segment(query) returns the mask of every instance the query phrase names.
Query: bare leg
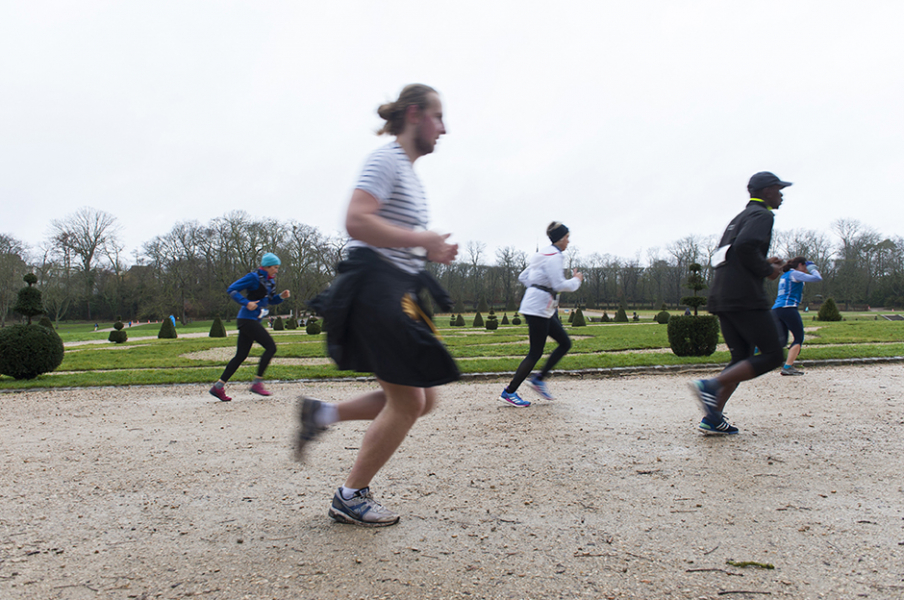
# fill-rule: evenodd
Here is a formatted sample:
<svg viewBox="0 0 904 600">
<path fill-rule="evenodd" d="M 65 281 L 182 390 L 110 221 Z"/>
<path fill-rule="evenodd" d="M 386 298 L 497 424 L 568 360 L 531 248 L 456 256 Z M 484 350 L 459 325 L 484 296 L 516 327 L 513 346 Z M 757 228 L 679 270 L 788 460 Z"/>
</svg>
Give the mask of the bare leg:
<svg viewBox="0 0 904 600">
<path fill-rule="evenodd" d="M 789 349 L 785 365 L 792 366 L 793 365 L 801 350 L 801 344 L 795 344 Z"/>
<path fill-rule="evenodd" d="M 436 405 L 436 390 L 403 386 L 378 380 L 385 398 L 383 407 L 376 416 L 366 432 L 354 464 L 344 486 L 353 489 L 368 487 L 372 479 L 391 457 L 398 448 L 417 419 L 431 410 Z M 360 408 L 362 414 L 376 406 L 380 393 L 376 392 L 351 401 L 369 399 L 361 402 L 360 407 L 353 405 L 347 412 L 353 413 L 356 407 Z"/>
</svg>

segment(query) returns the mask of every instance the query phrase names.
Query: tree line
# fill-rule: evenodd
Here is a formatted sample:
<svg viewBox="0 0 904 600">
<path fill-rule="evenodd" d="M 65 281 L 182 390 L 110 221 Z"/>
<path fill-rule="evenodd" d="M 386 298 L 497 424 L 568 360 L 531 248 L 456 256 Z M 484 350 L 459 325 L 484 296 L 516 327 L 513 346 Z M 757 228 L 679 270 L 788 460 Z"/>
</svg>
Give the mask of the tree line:
<svg viewBox="0 0 904 600">
<path fill-rule="evenodd" d="M 131 257 L 125 256 L 115 215 L 86 207 L 51 223 L 49 238 L 33 249 L 9 234 L 0 234 L 0 324 L 17 317 L 10 312 L 25 273 L 33 272 L 43 293 L 45 311 L 52 320 L 157 320 L 171 314 L 183 322 L 214 317 L 233 318 L 237 308 L 225 292 L 230 283 L 256 267 L 263 253 L 271 250 L 281 257 L 280 286 L 292 290 L 292 298 L 278 307 L 281 314 L 305 314 L 305 302 L 324 289 L 334 277 L 348 241 L 344 236 L 326 234 L 312 226 L 292 220 L 255 218 L 242 211 L 231 212 L 204 224 L 194 221 L 178 222 L 169 232 L 144 243 Z M 904 307 L 904 240 L 899 236 L 885 237 L 855 220 L 840 219 L 832 224 L 831 233 L 802 229 L 775 232 L 771 254 L 786 258 L 804 256 L 816 263 L 825 280 L 805 287 L 804 303 L 818 303 L 831 296 L 844 309 L 869 305 L 896 308 Z M 582 270 L 586 279 L 579 291 L 566 297 L 565 302 L 593 309 L 612 309 L 621 305 L 637 308 L 679 307 L 691 264 L 702 264 L 705 281 L 711 280 L 710 260 L 716 249 L 717 237 L 690 235 L 632 258 L 595 253 L 585 256 L 572 244 L 566 252 L 566 268 Z M 516 278 L 529 262 L 529 252 L 510 246 L 499 248 L 490 257 L 484 242 L 470 241 L 462 245 L 458 260 L 449 265 L 429 264 L 428 269 L 448 289 L 459 311 L 473 310 L 482 303 L 510 312 L 516 309 L 523 291 Z"/>
</svg>

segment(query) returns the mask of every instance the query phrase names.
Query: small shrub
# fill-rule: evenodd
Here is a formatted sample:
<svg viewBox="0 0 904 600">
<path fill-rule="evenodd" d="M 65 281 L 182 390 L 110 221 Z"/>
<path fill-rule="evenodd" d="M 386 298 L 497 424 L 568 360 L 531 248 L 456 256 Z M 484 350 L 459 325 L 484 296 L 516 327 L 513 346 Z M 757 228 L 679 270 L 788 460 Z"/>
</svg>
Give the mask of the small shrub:
<svg viewBox="0 0 904 600">
<path fill-rule="evenodd" d="M 717 317 L 709 315 L 701 316 L 694 316 L 671 316 L 667 323 L 669 344 L 674 354 L 678 356 L 708 356 L 714 353 L 718 342 L 719 326 Z"/>
<path fill-rule="evenodd" d="M 568 320 L 567 318 L 568 323 L 573 323 L 575 316 L 576 310 L 578 309 L 574 309 L 570 311 L 569 312 Z"/>
<path fill-rule="evenodd" d="M 498 327 L 498 321 L 497 317 L 491 308 L 484 327 L 488 330 L 496 330 Z"/>
<path fill-rule="evenodd" d="M 822 305 L 818 311 L 817 316 L 819 321 L 841 321 L 842 317 L 833 298 L 828 298 Z"/>
<path fill-rule="evenodd" d="M 472 326 L 476 328 L 477 327 L 483 327 L 484 325 L 484 321 L 482 317 L 480 312 L 477 312 L 473 321 Z"/>
<path fill-rule="evenodd" d="M 455 327 L 456 325 L 456 316 L 454 313 L 450 315 L 450 324 L 449 322 L 450 327 Z"/>
<path fill-rule="evenodd" d="M 521 324 L 521 319 L 518 312 L 515 312 L 513 316 L 512 322 L 513 323 L 511 324 L 516 326 Z"/>
<path fill-rule="evenodd" d="M 162 320 L 161 327 L 158 333 L 158 339 L 176 339 L 178 336 L 175 326 L 170 318 L 167 317 Z"/>
<path fill-rule="evenodd" d="M 286 319 L 285 326 L 287 330 L 296 330 L 297 328 L 297 319 L 293 316 L 291 317 Z"/>
<path fill-rule="evenodd" d="M 40 319 L 38 324 L 44 327 L 48 328 L 52 330 L 54 329 L 54 326 L 52 322 L 48 316 L 44 315 L 42 315 Z"/>
<path fill-rule="evenodd" d="M 654 317 L 654 321 L 660 324 L 667 324 L 670 319 L 670 313 L 664 309 L 657 313 Z"/>
<path fill-rule="evenodd" d="M 318 335 L 322 332 L 322 327 L 320 321 L 315 317 L 311 317 L 308 322 L 305 329 L 308 335 Z"/>
<path fill-rule="evenodd" d="M 53 330 L 39 325 L 15 324 L 0 329 L 0 373 L 18 380 L 25 379 L 33 379 L 39 375 L 55 370 L 63 360 L 64 348 L 60 336 Z"/>
<path fill-rule="evenodd" d="M 621 306 L 618 310 L 614 319 L 614 322 L 621 323 L 628 323 L 629 321 L 626 312 L 625 307 Z"/>
<path fill-rule="evenodd" d="M 507 313 L 505 313 L 501 321 L 501 324 L 504 325 L 508 325 L 509 323 L 508 316 L 507 318 Z"/>
<path fill-rule="evenodd" d="M 574 315 L 572 322 L 572 327 L 582 327 L 587 325 L 585 318 L 581 309 L 579 307 L 573 311 Z"/>
<path fill-rule="evenodd" d="M 601 318 L 601 322 L 607 323 L 611 322 L 611 319 L 608 314 L 605 310 L 604 313 L 602 317 Z"/>
<path fill-rule="evenodd" d="M 455 321 L 455 326 L 458 327 L 464 327 L 465 325 L 465 321 L 462 314 L 458 314 Z"/>
<path fill-rule="evenodd" d="M 209 337 L 216 338 L 223 338 L 227 337 L 227 333 L 224 325 L 220 317 L 216 316 L 211 326 L 209 333 Z"/>
<path fill-rule="evenodd" d="M 110 342 L 119 343 L 123 343 L 128 340 L 128 335 L 126 331 L 124 331 L 124 325 L 121 320 L 121 317 L 117 317 L 117 321 L 113 325 L 114 330 L 110 332 L 108 339 Z"/>
<path fill-rule="evenodd" d="M 282 317 L 280 316 L 281 317 L 277 317 L 272 328 L 276 331 L 283 331 L 285 330 L 285 326 Z"/>
</svg>

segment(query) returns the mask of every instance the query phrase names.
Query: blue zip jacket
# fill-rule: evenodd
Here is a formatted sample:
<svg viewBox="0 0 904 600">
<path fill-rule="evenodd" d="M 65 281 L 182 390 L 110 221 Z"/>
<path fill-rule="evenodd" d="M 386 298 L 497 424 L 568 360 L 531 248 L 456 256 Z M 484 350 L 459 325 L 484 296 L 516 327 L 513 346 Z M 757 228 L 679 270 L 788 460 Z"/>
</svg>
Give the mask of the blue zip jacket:
<svg viewBox="0 0 904 600">
<path fill-rule="evenodd" d="M 791 307 L 797 307 L 801 303 L 804 282 L 813 282 L 822 281 L 822 277 L 814 265 L 808 265 L 809 273 L 804 273 L 794 269 L 790 270 L 782 275 L 779 281 L 777 297 L 772 309 Z"/>
<path fill-rule="evenodd" d="M 261 320 L 262 310 L 271 305 L 281 304 L 283 300 L 275 290 L 276 283 L 274 279 L 270 278 L 265 270 L 257 269 L 236 281 L 228 287 L 227 292 L 233 300 L 242 305 L 236 319 L 248 319 Z M 253 311 L 248 309 L 247 304 L 251 301 L 258 301 L 258 308 Z M 247 291 L 246 295 L 242 295 L 241 291 Z"/>
</svg>

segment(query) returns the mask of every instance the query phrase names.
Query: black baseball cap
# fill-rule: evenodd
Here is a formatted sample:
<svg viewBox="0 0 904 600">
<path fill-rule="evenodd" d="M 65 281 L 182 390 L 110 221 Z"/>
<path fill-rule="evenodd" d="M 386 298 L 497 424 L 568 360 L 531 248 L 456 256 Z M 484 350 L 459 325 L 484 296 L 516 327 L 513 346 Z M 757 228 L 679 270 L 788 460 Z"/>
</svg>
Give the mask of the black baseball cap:
<svg viewBox="0 0 904 600">
<path fill-rule="evenodd" d="M 747 186 L 748 191 L 751 192 L 775 185 L 778 185 L 782 188 L 787 187 L 792 185 L 792 183 L 780 180 L 776 175 L 770 172 L 758 172 L 751 177 Z"/>
</svg>

